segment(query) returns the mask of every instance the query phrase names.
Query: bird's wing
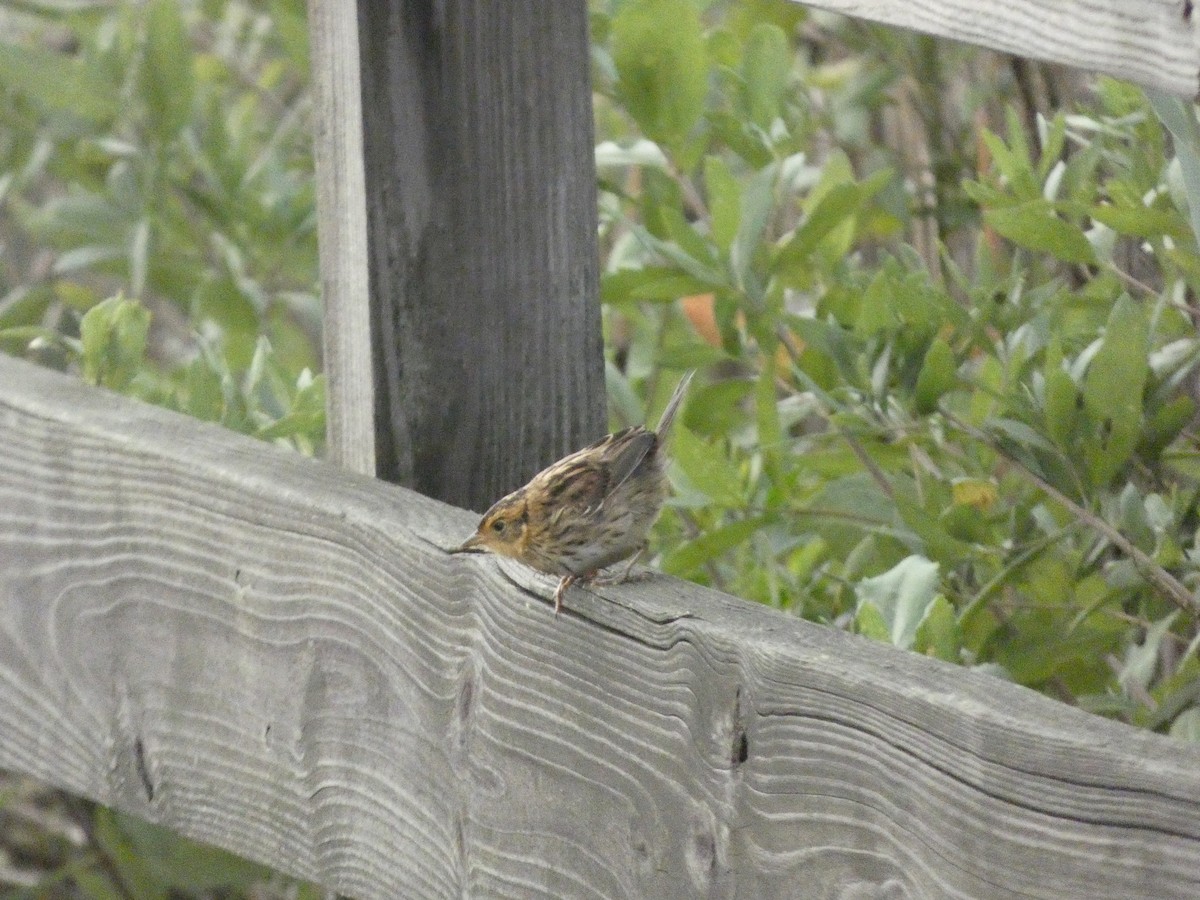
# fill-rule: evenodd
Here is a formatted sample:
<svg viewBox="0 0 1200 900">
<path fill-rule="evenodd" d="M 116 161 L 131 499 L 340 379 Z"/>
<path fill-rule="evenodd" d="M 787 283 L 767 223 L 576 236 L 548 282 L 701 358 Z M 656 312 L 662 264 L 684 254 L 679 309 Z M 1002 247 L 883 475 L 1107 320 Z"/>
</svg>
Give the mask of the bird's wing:
<svg viewBox="0 0 1200 900">
<path fill-rule="evenodd" d="M 608 482 L 604 494 L 605 499 L 625 483 L 643 461 L 654 449 L 658 439 L 655 433 L 636 426 L 613 435 L 611 447 L 605 457 L 608 468 Z"/>
</svg>

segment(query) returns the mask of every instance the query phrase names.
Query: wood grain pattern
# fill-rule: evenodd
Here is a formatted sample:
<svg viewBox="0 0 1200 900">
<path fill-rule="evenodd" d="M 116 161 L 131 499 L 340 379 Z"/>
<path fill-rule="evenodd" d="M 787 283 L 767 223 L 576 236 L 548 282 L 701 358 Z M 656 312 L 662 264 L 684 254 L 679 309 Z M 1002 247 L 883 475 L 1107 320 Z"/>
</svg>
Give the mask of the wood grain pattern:
<svg viewBox="0 0 1200 900">
<path fill-rule="evenodd" d="M 984 0 L 802 0 L 806 5 L 1038 59 L 1103 73 L 1192 99 L 1200 92 L 1200 40 L 1192 3 L 1179 0 L 1006 0 L 997 3 Z"/>
<path fill-rule="evenodd" d="M 359 6 L 374 335 L 379 353 L 376 383 L 379 476 L 448 502 L 482 511 L 546 465 L 605 433 L 605 394 L 598 280 L 596 188 L 589 66 L 588 6 L 585 0 L 529 0 L 519 3 L 481 3 L 476 0 L 361 0 Z"/>
<path fill-rule="evenodd" d="M 1200 895 L 1200 750 L 1081 713 L 996 679 L 901 652 L 664 577 L 602 591 L 572 589 L 560 621 L 551 612 L 552 579 L 491 557 L 450 556 L 441 550 L 470 533 L 473 515 L 0 357 L 0 767 L 17 769 L 361 898 L 1018 898 L 1193 898 Z"/>
<path fill-rule="evenodd" d="M 357 7 L 355 0 L 308 0 L 308 11 L 314 97 L 314 146 L 323 318 L 324 369 L 327 379 L 327 459 L 349 470 L 374 476 L 376 443 L 373 381 L 375 372 L 371 337 L 366 206 Z"/>
</svg>

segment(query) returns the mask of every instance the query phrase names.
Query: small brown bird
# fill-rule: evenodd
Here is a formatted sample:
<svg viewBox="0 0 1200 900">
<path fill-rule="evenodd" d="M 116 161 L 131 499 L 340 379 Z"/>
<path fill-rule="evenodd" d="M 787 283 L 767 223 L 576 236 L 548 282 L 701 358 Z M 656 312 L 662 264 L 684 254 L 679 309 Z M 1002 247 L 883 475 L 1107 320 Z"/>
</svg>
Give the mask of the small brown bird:
<svg viewBox="0 0 1200 900">
<path fill-rule="evenodd" d="M 648 532 L 658 516 L 668 492 L 665 453 L 665 440 L 694 372 L 688 372 L 680 382 L 665 409 L 655 432 L 640 425 L 623 429 L 565 457 L 535 475 L 526 485 L 499 500 L 484 514 L 474 535 L 453 552 L 486 550 L 518 560 L 542 572 L 562 576 L 554 595 L 556 616 L 560 611 L 565 592 L 575 581 L 592 581 L 600 569 L 630 557 L 630 562 L 615 582 L 624 581 L 645 547 Z"/>
</svg>

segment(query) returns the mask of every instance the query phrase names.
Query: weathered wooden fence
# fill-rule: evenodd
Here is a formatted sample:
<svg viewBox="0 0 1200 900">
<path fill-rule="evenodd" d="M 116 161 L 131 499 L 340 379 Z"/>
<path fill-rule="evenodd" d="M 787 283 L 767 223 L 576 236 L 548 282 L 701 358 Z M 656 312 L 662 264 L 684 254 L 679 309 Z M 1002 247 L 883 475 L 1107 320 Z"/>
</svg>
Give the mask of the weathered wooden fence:
<svg viewBox="0 0 1200 900">
<path fill-rule="evenodd" d="M 0 766 L 19 770 L 359 897 L 770 897 L 1195 898 L 1200 886 L 1200 750 L 1082 713 L 997 679 L 924 659 L 667 578 L 569 597 L 569 610 L 557 620 L 549 603 L 553 581 L 513 564 L 443 552 L 470 531 L 475 517 L 436 501 L 125 399 L 92 391 L 63 376 L 0 358 L 0 548 Z"/>
<path fill-rule="evenodd" d="M 474 516 L 396 488 L 0 358 L 0 763 L 358 897 L 1190 898 L 1200 896 L 1200 750 L 1066 708 L 1011 684 L 822 628 L 665 577 L 602 591 L 575 590 L 557 621 L 549 606 L 551 580 L 498 559 L 449 556 Z M 462 342 L 443 338 L 423 369 L 405 376 L 425 380 L 394 393 L 403 372 L 362 345 L 386 317 L 380 283 L 407 291 L 390 312 L 411 315 L 440 270 L 422 267 L 427 229 L 451 229 L 474 212 L 468 191 L 434 215 L 430 193 L 415 192 L 421 218 L 409 245 L 388 246 L 385 222 L 361 214 L 367 190 L 386 191 L 421 169 L 412 159 L 390 162 L 391 180 L 356 161 L 363 115 L 360 67 L 385 71 L 380 55 L 411 53 L 394 67 L 364 117 L 380 106 L 427 114 L 466 85 L 461 72 L 405 96 L 405 76 L 448 76 L 440 67 L 505 59 L 497 47 L 520 36 L 492 29 L 486 54 L 474 54 L 444 39 L 436 57 L 422 58 L 411 29 L 468 28 L 472 4 L 395 2 L 357 16 L 355 3 L 312 3 L 320 125 L 324 286 L 342 320 L 332 333 L 337 459 L 368 472 L 383 445 L 372 433 L 387 411 L 372 399 L 372 377 L 392 377 L 390 400 L 425 406 L 394 471 L 430 449 L 422 444 L 437 428 L 421 418 L 454 384 L 431 376 L 471 357 L 471 346 L 495 336 L 476 323 Z M 1200 71 L 1189 2 L 1058 0 L 1058 2 L 969 3 L 963 0 L 818 4 L 1043 57 L 1092 66 L 1191 97 Z M 490 394 L 488 419 L 504 433 L 519 434 L 531 409 L 551 419 L 532 454 L 489 472 L 487 481 L 508 478 L 595 426 L 598 339 L 578 324 L 594 317 L 594 261 L 579 260 L 579 225 L 563 215 L 587 207 L 577 151 L 562 189 L 521 206 L 521 228 L 542 217 L 560 241 L 534 288 L 574 312 L 562 332 L 536 331 L 531 356 L 563 335 L 584 358 L 575 378 L 563 358 L 538 371 L 542 390 L 514 399 L 512 384 Z M 487 245 L 469 263 L 501 304 L 513 272 L 487 262 L 506 253 L 521 253 L 487 230 L 504 224 L 502 194 L 478 205 L 491 217 L 464 231 Z M 455 140 L 497 144 L 516 192 L 530 171 L 506 128 Z M 525 94 L 509 77 L 513 109 L 529 115 L 545 75 Z M 446 185 L 436 140 L 413 157 Z M 390 265 L 392 281 L 363 277 L 366 260 Z M 578 50 L 583 3 L 566 13 Z M 520 400 L 521 414 L 496 414 L 499 398 Z M 434 300 L 449 328 L 453 297 Z M 486 442 L 474 424 L 459 448 Z"/>
</svg>

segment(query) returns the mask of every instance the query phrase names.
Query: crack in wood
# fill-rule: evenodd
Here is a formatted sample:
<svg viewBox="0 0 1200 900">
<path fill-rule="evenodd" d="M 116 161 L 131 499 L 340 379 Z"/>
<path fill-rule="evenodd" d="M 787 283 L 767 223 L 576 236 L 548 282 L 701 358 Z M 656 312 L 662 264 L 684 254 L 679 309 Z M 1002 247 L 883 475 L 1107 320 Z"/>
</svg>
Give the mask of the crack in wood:
<svg viewBox="0 0 1200 900">
<path fill-rule="evenodd" d="M 153 802 L 155 794 L 154 786 L 149 774 L 144 743 L 139 735 L 134 741 L 134 756 L 135 768 L 148 801 Z"/>
</svg>

